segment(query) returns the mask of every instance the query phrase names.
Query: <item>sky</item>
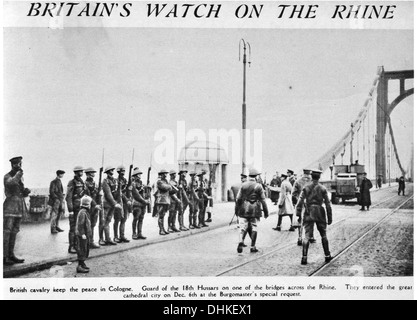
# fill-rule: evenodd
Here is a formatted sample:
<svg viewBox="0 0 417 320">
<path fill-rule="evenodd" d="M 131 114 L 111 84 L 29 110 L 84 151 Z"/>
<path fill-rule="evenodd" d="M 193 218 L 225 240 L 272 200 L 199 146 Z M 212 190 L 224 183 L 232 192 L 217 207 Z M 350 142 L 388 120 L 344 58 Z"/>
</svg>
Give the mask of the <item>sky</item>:
<svg viewBox="0 0 417 320">
<path fill-rule="evenodd" d="M 129 164 L 135 148 L 135 164 L 143 168 L 148 167 L 151 153 L 161 143 L 155 140 L 155 133 L 162 129 L 168 129 L 175 133 L 178 121 L 184 121 L 187 131 L 197 127 L 207 133 L 211 129 L 240 130 L 241 120 L 243 64 L 239 59 L 239 40 L 244 39 L 251 45 L 251 66 L 247 70 L 247 128 L 262 130 L 262 172 L 267 172 L 268 181 L 276 170 L 282 172 L 289 168 L 296 171 L 319 157 L 346 132 L 365 101 L 379 66 L 384 66 L 386 71 L 413 69 L 413 32 L 401 30 L 253 29 L 82 28 L 48 29 L 44 28 L 4 28 L 3 168 L 9 168 L 9 158 L 18 155 L 24 156 L 25 184 L 30 187 L 47 187 L 59 168 L 67 171 L 66 181 L 72 177 L 72 170 L 76 165 L 100 167 L 103 149 L 105 149 L 105 165 Z M 393 112 L 392 119 L 398 150 L 405 163 L 409 162 L 413 137 L 413 95 L 403 101 Z M 240 165 L 230 166 L 231 182 L 238 179 Z M 153 163 L 154 169 L 175 168 L 175 163 L 165 164 Z M 394 100 L 396 93 L 395 86 L 390 94 Z M 413 87 L 412 80 L 405 87 Z"/>
</svg>

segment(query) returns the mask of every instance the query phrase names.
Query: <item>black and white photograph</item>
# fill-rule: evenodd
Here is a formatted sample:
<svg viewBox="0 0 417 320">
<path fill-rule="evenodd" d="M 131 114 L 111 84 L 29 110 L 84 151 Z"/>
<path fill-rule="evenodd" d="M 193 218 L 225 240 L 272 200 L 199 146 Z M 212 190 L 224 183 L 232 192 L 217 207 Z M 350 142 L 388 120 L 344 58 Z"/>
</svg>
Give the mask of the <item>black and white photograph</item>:
<svg viewBox="0 0 417 320">
<path fill-rule="evenodd" d="M 2 101 L 3 235 L 3 299 L 11 299 L 227 299 L 280 300 L 305 299 L 414 299 L 414 1 L 241 1 L 165 1 L 44 2 L 10 1 L 3 3 L 3 97 Z"/>
</svg>

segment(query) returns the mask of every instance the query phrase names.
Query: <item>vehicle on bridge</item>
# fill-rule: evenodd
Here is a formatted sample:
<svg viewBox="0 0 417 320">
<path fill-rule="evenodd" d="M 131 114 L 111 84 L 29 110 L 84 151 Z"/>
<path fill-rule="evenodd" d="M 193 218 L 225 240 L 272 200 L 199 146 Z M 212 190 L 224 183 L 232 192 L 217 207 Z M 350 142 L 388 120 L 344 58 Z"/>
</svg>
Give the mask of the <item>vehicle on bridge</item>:
<svg viewBox="0 0 417 320">
<path fill-rule="evenodd" d="M 335 165 L 331 167 L 334 172 L 334 178 L 331 182 L 330 190 L 331 194 L 331 200 L 332 204 L 338 204 L 340 201 L 344 202 L 347 200 L 356 199 L 359 204 L 360 198 L 360 184 L 362 180 L 363 176 L 365 172 L 365 166 L 357 163 L 357 160 L 355 164 L 347 165 Z"/>
</svg>

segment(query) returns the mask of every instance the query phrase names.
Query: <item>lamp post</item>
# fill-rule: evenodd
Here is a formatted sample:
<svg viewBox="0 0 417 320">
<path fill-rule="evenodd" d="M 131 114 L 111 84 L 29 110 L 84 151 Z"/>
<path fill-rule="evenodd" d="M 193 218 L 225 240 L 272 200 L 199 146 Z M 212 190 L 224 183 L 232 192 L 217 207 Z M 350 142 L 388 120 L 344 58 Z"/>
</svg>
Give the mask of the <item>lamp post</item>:
<svg viewBox="0 0 417 320">
<path fill-rule="evenodd" d="M 239 60 L 240 62 L 241 52 L 241 46 L 243 43 L 243 92 L 242 115 L 242 173 L 246 172 L 245 171 L 246 165 L 246 63 L 248 63 L 250 68 L 251 58 L 251 49 L 250 44 L 243 39 L 241 39 L 239 43 Z M 249 58 L 247 62 L 247 58 L 246 51 L 247 47 L 249 51 Z"/>
</svg>

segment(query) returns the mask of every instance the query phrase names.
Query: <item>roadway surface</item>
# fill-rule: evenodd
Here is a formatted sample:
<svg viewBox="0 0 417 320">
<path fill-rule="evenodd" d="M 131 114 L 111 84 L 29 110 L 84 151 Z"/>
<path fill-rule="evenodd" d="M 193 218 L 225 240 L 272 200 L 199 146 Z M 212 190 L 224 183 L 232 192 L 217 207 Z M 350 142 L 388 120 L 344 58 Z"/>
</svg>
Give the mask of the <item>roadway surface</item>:
<svg viewBox="0 0 417 320">
<path fill-rule="evenodd" d="M 21 278 L 74 277 L 116 277 L 225 276 L 307 276 L 315 274 L 322 276 L 350 276 L 358 274 L 371 277 L 394 276 L 413 276 L 413 186 L 410 182 L 407 187 L 405 196 L 398 196 L 396 186 L 377 190 L 372 193 L 372 205 L 370 211 L 359 211 L 359 207 L 355 202 L 333 205 L 333 224 L 327 228 L 331 254 L 338 257 L 317 273 L 325 260 L 318 232 L 315 229 L 316 244 L 311 244 L 308 257 L 308 265 L 301 266 L 301 247 L 296 245 L 298 232 L 289 232 L 289 218 L 284 216 L 282 232 L 271 230 L 277 224 L 277 215 L 273 214 L 267 219 L 262 219 L 258 226 L 258 253 L 250 253 L 249 246 L 240 254 L 236 252 L 239 229 L 236 223 L 184 237 L 179 237 L 172 240 L 90 258 L 86 262 L 90 269 L 89 274 L 76 274 L 76 262 L 22 275 Z M 248 245 L 250 239 L 245 239 Z"/>
</svg>

